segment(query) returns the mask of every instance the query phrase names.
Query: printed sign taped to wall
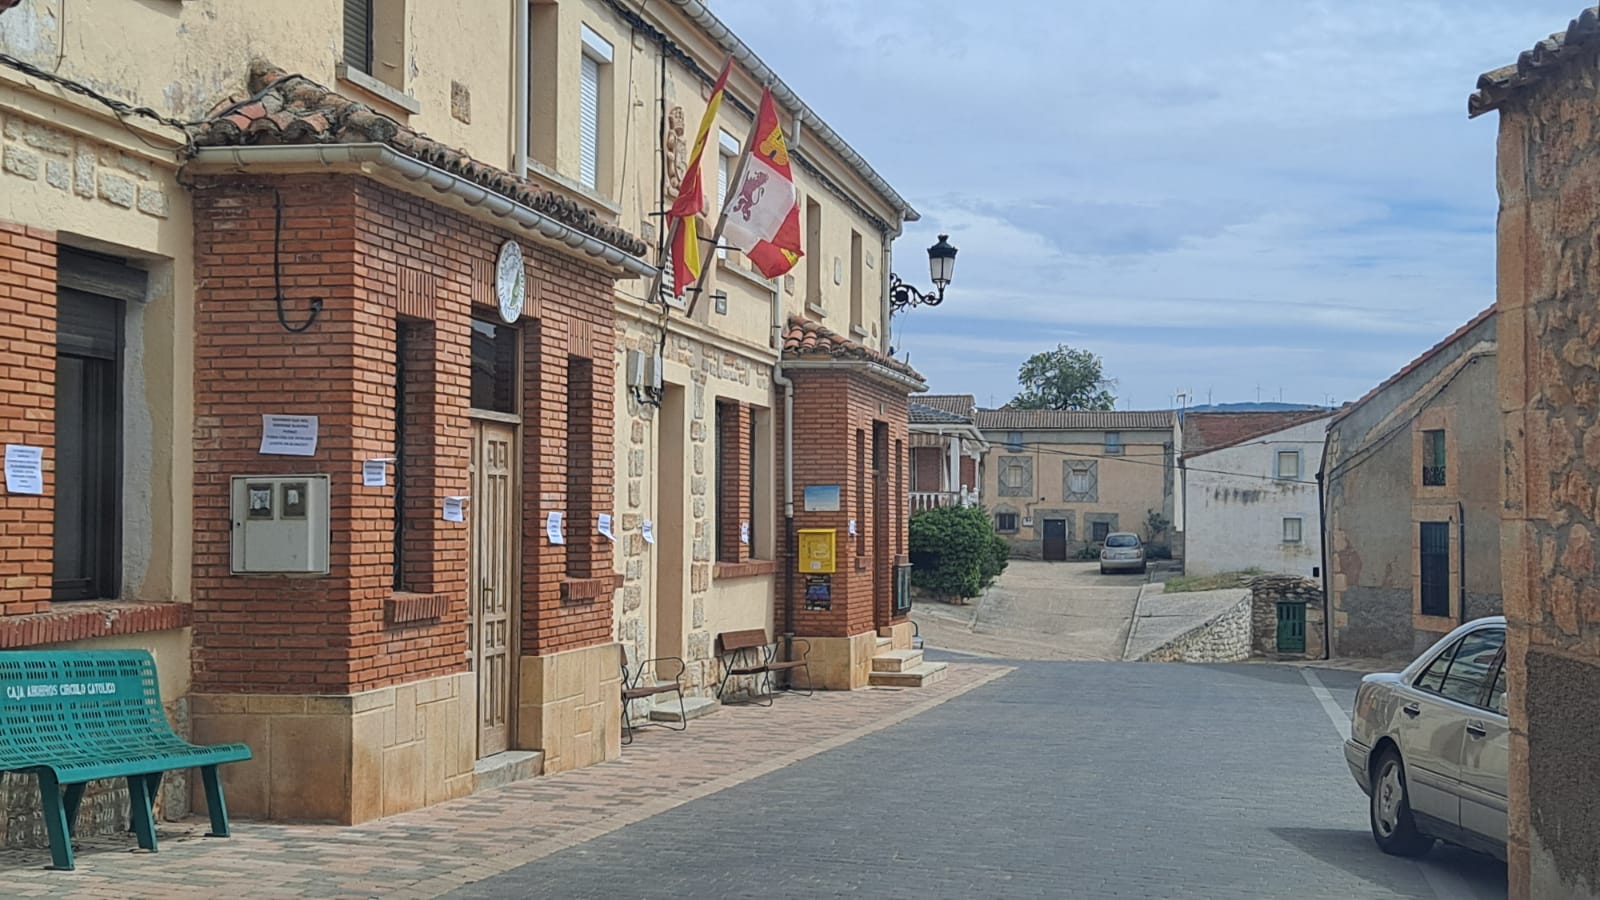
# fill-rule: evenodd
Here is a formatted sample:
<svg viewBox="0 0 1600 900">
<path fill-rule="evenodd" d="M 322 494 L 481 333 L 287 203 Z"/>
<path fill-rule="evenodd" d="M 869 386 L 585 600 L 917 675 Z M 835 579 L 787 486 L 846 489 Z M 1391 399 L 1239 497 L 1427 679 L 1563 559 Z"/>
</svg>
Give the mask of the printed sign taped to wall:
<svg viewBox="0 0 1600 900">
<path fill-rule="evenodd" d="M 806 575 L 805 608 L 809 610 L 826 610 L 831 608 L 831 575 L 825 574 Z"/>
<path fill-rule="evenodd" d="M 800 529 L 798 533 L 798 563 L 799 571 L 806 574 L 833 574 L 836 570 L 836 529 Z"/>
</svg>

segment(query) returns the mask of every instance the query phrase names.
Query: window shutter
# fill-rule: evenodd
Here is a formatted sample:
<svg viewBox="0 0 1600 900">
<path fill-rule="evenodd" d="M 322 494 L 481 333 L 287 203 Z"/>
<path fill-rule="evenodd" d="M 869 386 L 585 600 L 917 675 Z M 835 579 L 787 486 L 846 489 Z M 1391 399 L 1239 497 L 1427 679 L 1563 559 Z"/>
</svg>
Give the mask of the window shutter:
<svg viewBox="0 0 1600 900">
<path fill-rule="evenodd" d="M 343 0 L 343 25 L 344 35 L 343 62 L 350 68 L 366 73 L 371 73 L 372 48 L 371 44 L 373 0 Z"/>
<path fill-rule="evenodd" d="M 596 188 L 598 179 L 599 107 L 600 64 L 590 56 L 583 54 L 581 71 L 580 120 L 580 181 L 585 187 Z"/>
</svg>

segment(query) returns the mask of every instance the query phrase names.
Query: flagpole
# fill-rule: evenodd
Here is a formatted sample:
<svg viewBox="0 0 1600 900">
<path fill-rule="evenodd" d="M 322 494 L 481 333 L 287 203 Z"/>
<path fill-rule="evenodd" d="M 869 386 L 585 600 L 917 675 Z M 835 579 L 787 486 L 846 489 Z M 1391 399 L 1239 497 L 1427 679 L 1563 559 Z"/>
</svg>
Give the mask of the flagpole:
<svg viewBox="0 0 1600 900">
<path fill-rule="evenodd" d="M 738 168 L 727 184 L 730 194 L 737 192 L 744 179 L 755 144 L 759 125 L 759 108 L 753 116 L 749 131 L 742 147 Z M 720 246 L 726 222 L 729 196 L 719 197 L 721 209 L 710 240 L 713 257 Z M 686 314 L 692 316 L 701 292 L 697 291 L 690 299 Z M 709 266 L 703 266 L 701 275 L 692 285 L 697 288 Z M 719 257 L 718 271 L 721 268 Z M 770 90 L 770 84 L 764 87 Z"/>
</svg>

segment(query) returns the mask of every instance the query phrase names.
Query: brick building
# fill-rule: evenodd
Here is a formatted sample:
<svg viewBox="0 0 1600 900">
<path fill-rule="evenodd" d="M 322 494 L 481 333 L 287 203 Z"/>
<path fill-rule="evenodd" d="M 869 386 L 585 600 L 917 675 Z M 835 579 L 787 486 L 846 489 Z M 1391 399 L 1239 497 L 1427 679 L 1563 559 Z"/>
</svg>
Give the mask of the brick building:
<svg viewBox="0 0 1600 900">
<path fill-rule="evenodd" d="M 784 460 L 795 459 L 796 521 L 809 528 L 803 490 L 817 478 L 874 507 L 857 518 L 868 549 L 844 555 L 830 609 L 795 612 L 825 686 L 855 686 L 862 650 L 910 643 L 904 615 L 890 608 L 892 576 L 904 552 L 906 392 L 922 388 L 916 374 L 885 356 L 890 245 L 914 210 L 699 2 L 671 0 L 641 15 L 608 0 L 526 4 L 345 3 L 345 16 L 305 16 L 297 28 L 259 29 L 248 5 L 86 8 L 23 0 L 0 14 L 0 92 L 0 379 L 11 388 L 0 405 L 3 442 L 40 458 L 41 490 L 0 493 L 0 646 L 141 647 L 155 654 L 170 717 L 196 740 L 248 742 L 255 759 L 223 770 L 237 814 L 349 822 L 418 807 L 512 777 L 591 764 L 619 753 L 618 653 L 685 656 L 695 693 L 715 681 L 714 634 L 739 627 L 781 632 L 795 563 L 784 542 Z M 705 172 L 717 207 L 762 84 L 772 84 L 790 134 L 810 260 L 782 279 L 762 279 L 735 248 L 713 253 L 701 295 L 644 296 L 663 259 L 657 213 L 683 173 L 684 130 L 700 117 L 711 73 L 730 53 L 740 60 Z M 835 356 L 796 358 L 792 393 L 779 369 L 790 315 L 834 336 Z M 803 422 L 849 423 L 862 442 L 798 439 L 787 456 L 781 418 L 788 397 Z M 108 783 L 84 800 L 84 831 L 125 825 L 126 795 Z M 14 799 L 0 819 L 8 843 L 38 841 L 39 819 Z M 614 68 L 635 50 L 663 71 L 633 94 Z M 162 783 L 166 815 L 190 811 L 190 787 L 181 776 Z M 245 64 L 240 35 L 262 60 Z"/>
<path fill-rule="evenodd" d="M 1561 31 L 1521 53 L 1515 64 L 1483 74 L 1469 103 L 1470 115 L 1499 110 L 1497 185 L 1501 204 L 1498 228 L 1498 394 L 1505 442 L 1495 470 L 1503 482 L 1504 597 L 1507 628 L 1509 894 L 1515 900 L 1600 898 L 1600 814 L 1594 776 L 1600 769 L 1600 705 L 1600 593 L 1593 542 L 1600 524 L 1595 505 L 1600 438 L 1594 415 L 1600 405 L 1592 257 L 1600 229 L 1600 156 L 1592 137 L 1600 111 L 1595 72 L 1600 61 L 1600 12 L 1590 7 Z"/>
</svg>

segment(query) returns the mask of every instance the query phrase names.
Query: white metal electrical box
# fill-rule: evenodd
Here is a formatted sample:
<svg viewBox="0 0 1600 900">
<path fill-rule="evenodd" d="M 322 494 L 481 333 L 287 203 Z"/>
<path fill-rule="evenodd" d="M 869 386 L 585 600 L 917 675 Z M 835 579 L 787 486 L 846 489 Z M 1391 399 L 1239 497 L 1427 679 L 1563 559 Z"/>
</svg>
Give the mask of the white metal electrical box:
<svg viewBox="0 0 1600 900">
<path fill-rule="evenodd" d="M 327 475 L 291 475 L 287 476 L 233 476 L 231 496 L 232 522 L 232 574 L 327 574 L 329 570 L 330 521 L 329 480 Z"/>
</svg>

